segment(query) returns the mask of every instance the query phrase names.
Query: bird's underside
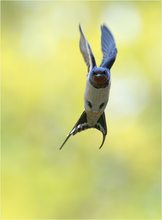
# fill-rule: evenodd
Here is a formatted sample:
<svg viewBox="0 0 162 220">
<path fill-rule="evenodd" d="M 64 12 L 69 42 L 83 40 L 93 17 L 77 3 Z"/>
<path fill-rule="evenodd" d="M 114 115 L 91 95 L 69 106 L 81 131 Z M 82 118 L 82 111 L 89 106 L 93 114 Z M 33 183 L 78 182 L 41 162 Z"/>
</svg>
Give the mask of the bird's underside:
<svg viewBox="0 0 162 220">
<path fill-rule="evenodd" d="M 97 67 L 94 55 L 88 42 L 84 34 L 80 25 L 79 24 L 80 37 L 79 46 L 83 57 L 88 69 L 88 73 L 86 86 L 84 100 L 84 109 L 85 109 L 77 122 L 72 129 L 63 143 L 60 148 L 60 150 L 71 136 L 76 134 L 79 132 L 92 128 L 94 128 L 102 132 L 103 138 L 102 142 L 99 148 L 103 146 L 107 132 L 107 128 L 104 110 L 105 110 L 108 100 L 111 81 L 110 74 L 110 70 L 116 58 L 117 52 L 115 41 L 113 36 L 109 29 L 104 25 L 101 26 L 101 47 L 103 56 L 101 63 L 99 67 Z"/>
</svg>

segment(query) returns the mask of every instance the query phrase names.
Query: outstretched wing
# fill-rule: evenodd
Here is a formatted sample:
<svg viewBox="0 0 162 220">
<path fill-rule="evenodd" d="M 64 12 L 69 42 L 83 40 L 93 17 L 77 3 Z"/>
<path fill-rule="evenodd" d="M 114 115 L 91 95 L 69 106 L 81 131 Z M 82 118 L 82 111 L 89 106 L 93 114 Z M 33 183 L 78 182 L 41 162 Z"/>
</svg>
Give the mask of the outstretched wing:
<svg viewBox="0 0 162 220">
<path fill-rule="evenodd" d="M 97 122 L 98 123 L 94 126 L 89 126 L 87 122 L 87 116 L 85 111 L 84 111 L 77 122 L 72 129 L 61 146 L 59 149 L 61 150 L 64 145 L 71 136 L 77 134 L 77 133 L 90 128 L 95 128 L 102 132 L 103 136 L 103 140 L 100 147 L 98 148 L 101 148 L 103 146 L 107 132 L 107 128 L 106 124 L 105 113 L 103 113 Z"/>
<path fill-rule="evenodd" d="M 84 35 L 82 29 L 80 25 L 79 24 L 80 36 L 80 50 L 83 56 L 84 60 L 86 63 L 88 67 L 88 73 L 95 65 L 96 67 L 96 62 L 93 54 L 89 44 Z"/>
<path fill-rule="evenodd" d="M 117 52 L 117 50 L 114 38 L 112 34 L 108 28 L 104 25 L 102 25 L 101 28 L 101 44 L 103 56 L 102 62 L 100 66 L 103 67 L 105 67 L 109 69 L 111 68 L 116 58 Z"/>
</svg>

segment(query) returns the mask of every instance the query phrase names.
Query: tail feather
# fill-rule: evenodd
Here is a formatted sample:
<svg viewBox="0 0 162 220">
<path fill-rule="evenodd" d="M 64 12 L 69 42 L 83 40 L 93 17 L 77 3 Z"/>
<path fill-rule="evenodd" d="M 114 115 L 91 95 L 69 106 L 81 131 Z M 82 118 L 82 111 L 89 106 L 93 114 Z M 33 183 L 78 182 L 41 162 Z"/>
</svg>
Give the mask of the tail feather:
<svg viewBox="0 0 162 220">
<path fill-rule="evenodd" d="M 87 116 L 85 111 L 84 111 L 77 122 L 72 129 L 61 146 L 59 149 L 61 150 L 64 145 L 71 136 L 77 134 L 79 132 L 81 132 L 90 128 L 95 128 L 100 131 L 101 131 L 103 135 L 103 139 L 101 144 L 99 148 L 100 149 L 103 145 L 104 144 L 107 133 L 107 128 L 106 124 L 105 113 L 103 113 L 97 122 L 95 126 L 90 126 L 87 121 Z"/>
</svg>

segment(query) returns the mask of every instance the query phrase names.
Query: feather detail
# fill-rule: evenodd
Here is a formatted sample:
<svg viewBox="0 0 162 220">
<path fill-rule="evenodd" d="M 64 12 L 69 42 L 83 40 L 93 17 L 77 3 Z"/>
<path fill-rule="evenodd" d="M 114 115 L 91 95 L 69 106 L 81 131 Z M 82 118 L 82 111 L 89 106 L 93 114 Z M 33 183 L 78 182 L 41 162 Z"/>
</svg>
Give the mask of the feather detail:
<svg viewBox="0 0 162 220">
<path fill-rule="evenodd" d="M 100 66 L 103 67 L 107 67 L 105 68 L 111 69 L 112 66 L 116 58 L 117 52 L 115 41 L 113 36 L 109 29 L 104 25 L 102 25 L 101 28 L 101 45 L 103 56 L 102 62 Z"/>
<path fill-rule="evenodd" d="M 89 44 L 85 37 L 81 27 L 79 24 L 80 37 L 80 41 L 79 46 L 80 46 L 80 50 L 83 56 L 85 62 L 88 67 L 88 73 L 95 65 L 96 67 L 96 62 L 93 54 Z"/>
</svg>

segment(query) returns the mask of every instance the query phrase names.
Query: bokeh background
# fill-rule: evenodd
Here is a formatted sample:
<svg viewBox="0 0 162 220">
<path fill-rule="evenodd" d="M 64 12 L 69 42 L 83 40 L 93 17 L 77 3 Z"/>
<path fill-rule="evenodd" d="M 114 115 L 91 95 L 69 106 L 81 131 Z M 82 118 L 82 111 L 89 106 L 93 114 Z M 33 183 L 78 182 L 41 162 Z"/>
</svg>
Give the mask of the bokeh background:
<svg viewBox="0 0 162 220">
<path fill-rule="evenodd" d="M 2 83 L 2 214 L 5 219 L 17 218 L 22 219 L 72 218 L 141 219 L 160 219 L 160 59 L 160 49 L 161 43 L 160 28 L 160 1 L 131 2 L 81 1 L 1 1 L 2 17 L 2 68 L 3 72 Z M 94 129 L 83 132 L 71 138 L 60 152 L 58 149 L 83 110 L 83 96 L 85 85 L 87 69 L 79 50 L 79 34 L 78 27 L 80 23 L 95 55 L 98 65 L 100 64 L 102 56 L 100 46 L 100 24 L 105 23 L 112 31 L 116 40 L 118 51 L 117 59 L 112 69 L 112 83 L 110 99 L 106 112 L 109 133 L 102 149 L 98 150 L 102 137 L 101 133 Z"/>
</svg>

